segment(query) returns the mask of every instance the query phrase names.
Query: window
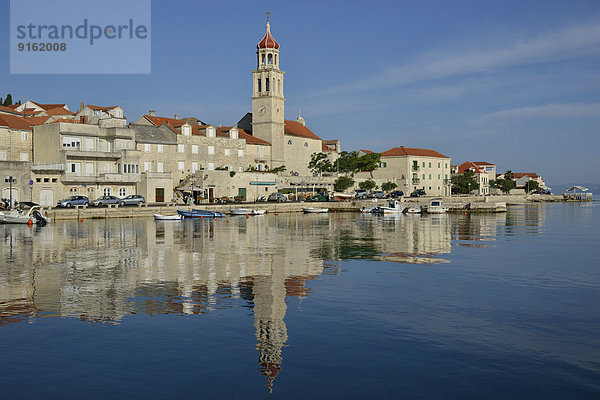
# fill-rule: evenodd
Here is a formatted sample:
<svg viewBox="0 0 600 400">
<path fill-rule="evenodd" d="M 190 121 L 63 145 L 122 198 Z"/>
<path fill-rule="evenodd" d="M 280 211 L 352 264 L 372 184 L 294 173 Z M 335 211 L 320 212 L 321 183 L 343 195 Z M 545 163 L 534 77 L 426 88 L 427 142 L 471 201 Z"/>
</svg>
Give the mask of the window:
<svg viewBox="0 0 600 400">
<path fill-rule="evenodd" d="M 442 164 L 438 162 L 437 167 L 440 168 L 440 164 Z"/>
<path fill-rule="evenodd" d="M 214 170 L 214 163 L 208 163 L 207 169 L 210 170 Z"/>
<path fill-rule="evenodd" d="M 194 154 L 198 154 L 198 147 L 199 149 L 198 145 L 192 145 L 192 153 Z"/>
<path fill-rule="evenodd" d="M 438 176 L 437 180 L 438 178 L 438 180 L 441 179 L 441 175 L 439 173 Z"/>
<path fill-rule="evenodd" d="M 161 144 L 157 145 L 157 152 L 159 153 L 163 153 L 164 151 L 164 145 L 159 145 Z"/>
<path fill-rule="evenodd" d="M 430 168 L 432 167 L 432 163 L 430 161 L 428 164 L 429 169 Z"/>
<path fill-rule="evenodd" d="M 183 132 L 184 136 L 190 136 L 191 132 L 191 127 L 188 125 L 184 125 L 183 128 Z"/>
<path fill-rule="evenodd" d="M 422 162 L 422 167 L 425 167 L 425 162 Z"/>
<path fill-rule="evenodd" d="M 20 155 L 20 161 L 28 161 L 28 153 L 25 152 L 21 152 Z"/>
<path fill-rule="evenodd" d="M 7 152 L 4 150 L 0 150 L 0 160 L 6 160 L 7 158 Z"/>
<path fill-rule="evenodd" d="M 179 163 L 178 161 L 178 169 L 181 170 L 185 170 L 185 162 L 180 161 Z"/>
<path fill-rule="evenodd" d="M 40 183 L 41 182 L 41 178 L 36 178 L 36 182 Z"/>
<path fill-rule="evenodd" d="M 304 144 L 304 147 L 308 147 L 308 143 L 306 141 Z"/>
<path fill-rule="evenodd" d="M 144 152 L 150 152 L 151 150 L 151 145 L 149 144 L 144 144 Z"/>
<path fill-rule="evenodd" d="M 230 154 L 231 150 L 229 149 L 225 149 L 224 151 L 224 155 L 226 156 L 230 156 Z"/>
<path fill-rule="evenodd" d="M 290 140 L 292 139 L 288 140 L 288 145 L 292 145 L 292 140 Z"/>
<path fill-rule="evenodd" d="M 236 129 L 231 129 L 229 132 L 231 140 L 232 139 L 238 139 L 239 135 L 238 134 L 238 130 Z"/>
<path fill-rule="evenodd" d="M 74 149 L 75 149 L 79 150 L 81 141 L 80 138 L 68 137 L 63 137 L 62 140 L 62 144 L 63 148 Z"/>
<path fill-rule="evenodd" d="M 28 136 L 27 132 L 21 132 L 21 138 L 22 142 L 26 142 L 28 137 Z"/>
<path fill-rule="evenodd" d="M 243 172 L 243 167 L 241 166 L 239 166 L 238 170 L 239 172 Z"/>
<path fill-rule="evenodd" d="M 259 94 L 261 91 L 261 80 L 262 79 L 258 78 L 257 83 L 257 90 Z"/>
<path fill-rule="evenodd" d="M 425 179 L 425 174 L 422 174 L 422 179 Z"/>
<path fill-rule="evenodd" d="M 214 146 L 208 146 L 208 153 L 209 155 L 213 155 L 214 153 Z"/>
<path fill-rule="evenodd" d="M 94 164 L 92 163 L 86 163 L 86 175 L 93 175 L 94 173 Z"/>
<path fill-rule="evenodd" d="M 163 171 L 163 164 L 162 162 L 158 162 L 157 165 L 157 172 L 162 173 Z"/>
<path fill-rule="evenodd" d="M 49 182 L 49 178 L 44 178 L 44 183 L 48 183 Z"/>
<path fill-rule="evenodd" d="M 52 182 L 55 183 L 57 182 L 57 178 L 52 178 Z"/>
<path fill-rule="evenodd" d="M 147 172 L 151 172 L 151 162 L 144 162 L 144 171 Z"/>
<path fill-rule="evenodd" d="M 68 163 L 68 171 L 72 173 L 74 173 L 78 175 L 80 174 L 80 164 L 78 163 Z"/>
<path fill-rule="evenodd" d="M 126 188 L 122 187 L 120 188 L 119 189 L 119 197 L 123 197 L 127 195 L 127 191 Z"/>
<path fill-rule="evenodd" d="M 215 129 L 213 127 L 209 127 L 211 128 L 208 128 L 206 132 L 208 138 L 209 137 L 214 138 L 215 136 Z"/>
<path fill-rule="evenodd" d="M 265 89 L 266 92 L 269 92 L 269 84 L 270 80 L 268 79 L 269 78 L 265 79 L 266 88 Z"/>
<path fill-rule="evenodd" d="M 243 157 L 244 155 L 244 150 L 238 150 L 238 157 Z"/>
<path fill-rule="evenodd" d="M 110 196 L 112 192 L 111 188 L 109 187 L 105 187 L 103 191 L 104 196 Z"/>
<path fill-rule="evenodd" d="M 432 178 L 432 174 L 427 175 L 429 176 L 429 180 L 433 179 Z"/>
<path fill-rule="evenodd" d="M 181 144 L 180 143 L 177 147 L 179 153 L 181 153 L 185 152 L 185 145 Z"/>
<path fill-rule="evenodd" d="M 192 162 L 192 172 L 196 172 L 198 169 L 198 162 Z"/>
<path fill-rule="evenodd" d="M 93 151 L 94 149 L 94 139 L 92 138 L 86 138 L 85 141 L 85 147 L 86 151 Z"/>
</svg>

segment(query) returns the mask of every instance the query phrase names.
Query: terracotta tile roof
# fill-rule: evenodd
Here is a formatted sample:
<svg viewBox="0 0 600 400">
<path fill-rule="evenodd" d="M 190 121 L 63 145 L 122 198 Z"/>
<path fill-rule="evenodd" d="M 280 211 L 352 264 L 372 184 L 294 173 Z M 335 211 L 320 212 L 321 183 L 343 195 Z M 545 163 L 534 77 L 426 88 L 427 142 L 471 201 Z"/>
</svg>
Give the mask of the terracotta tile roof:
<svg viewBox="0 0 600 400">
<path fill-rule="evenodd" d="M 373 154 L 373 151 L 362 149 L 360 149 L 360 151 L 365 153 L 368 154 Z"/>
<path fill-rule="evenodd" d="M 36 109 L 31 108 L 27 108 L 23 110 L 22 109 L 21 113 L 23 116 L 36 115 L 40 114 L 46 111 L 36 111 Z"/>
<path fill-rule="evenodd" d="M 464 162 L 458 166 L 458 174 L 462 174 L 470 170 L 477 173 L 485 173 L 485 171 L 479 167 L 479 166 L 472 162 Z"/>
<path fill-rule="evenodd" d="M 8 108 L 15 109 L 19 107 L 21 105 L 19 104 L 12 104 L 14 105 L 9 105 Z"/>
<path fill-rule="evenodd" d="M 10 107 L 0 106 L 0 112 L 8 113 L 17 115 L 20 113 L 14 109 Z"/>
<path fill-rule="evenodd" d="M 473 162 L 474 164 L 479 165 L 488 165 L 492 166 L 496 164 L 494 164 L 486 162 L 479 161 L 477 162 Z"/>
<path fill-rule="evenodd" d="M 58 119 L 51 122 L 49 123 L 70 123 L 79 124 L 80 122 L 79 120 L 75 119 Z"/>
<path fill-rule="evenodd" d="M 65 108 L 66 106 L 66 104 L 42 104 L 32 101 L 30 102 L 40 107 L 44 109 L 44 110 L 48 110 L 56 108 Z"/>
<path fill-rule="evenodd" d="M 400 147 L 396 147 L 381 153 L 381 157 L 400 156 L 420 156 L 429 157 L 450 158 L 436 151 L 428 149 L 412 148 L 407 148 L 402 146 Z"/>
<path fill-rule="evenodd" d="M 85 106 L 93 110 L 98 110 L 105 111 L 113 109 L 118 107 L 119 106 L 114 106 L 106 107 L 90 105 Z"/>
<path fill-rule="evenodd" d="M 334 151 L 334 149 L 326 145 L 325 142 L 322 142 L 322 151 Z"/>
<path fill-rule="evenodd" d="M 49 116 L 40 116 L 36 117 L 26 117 L 26 119 L 34 125 L 36 126 L 45 124 L 50 118 Z"/>
<path fill-rule="evenodd" d="M 271 143 L 270 143 L 266 141 L 255 137 L 246 133 L 243 129 L 239 129 L 239 135 L 240 139 L 245 139 L 247 144 L 271 146 Z"/>
<path fill-rule="evenodd" d="M 514 178 L 517 179 L 521 178 L 525 176 L 527 176 L 531 178 L 536 178 L 538 177 L 537 173 L 520 173 L 514 172 L 516 173 L 513 173 Z"/>
<path fill-rule="evenodd" d="M 296 121 L 285 120 L 285 124 L 284 133 L 287 135 L 302 137 L 317 140 L 322 140 L 308 128 L 300 123 Z"/>
<path fill-rule="evenodd" d="M 186 123 L 186 121 L 178 119 L 169 118 L 163 117 L 157 117 L 148 115 L 144 115 L 144 117 L 156 126 L 159 126 L 165 123 L 168 125 L 175 127 L 179 127 L 184 124 Z"/>
<path fill-rule="evenodd" d="M 46 114 L 51 115 L 74 115 L 74 113 L 63 108 L 57 107 L 59 108 L 46 109 Z"/>
<path fill-rule="evenodd" d="M 7 127 L 11 129 L 24 130 L 31 130 L 35 124 L 30 121 L 26 118 L 5 114 L 0 114 L 0 126 Z"/>
</svg>

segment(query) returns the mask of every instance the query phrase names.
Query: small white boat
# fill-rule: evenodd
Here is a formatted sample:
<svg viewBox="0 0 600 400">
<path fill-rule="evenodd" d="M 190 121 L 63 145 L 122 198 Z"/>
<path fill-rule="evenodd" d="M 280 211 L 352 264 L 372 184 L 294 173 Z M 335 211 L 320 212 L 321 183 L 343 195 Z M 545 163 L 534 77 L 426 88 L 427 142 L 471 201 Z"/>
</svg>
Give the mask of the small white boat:
<svg viewBox="0 0 600 400">
<path fill-rule="evenodd" d="M 230 215 L 261 215 L 265 214 L 266 210 L 262 209 L 247 209 L 242 208 L 238 209 L 230 209 Z"/>
<path fill-rule="evenodd" d="M 404 211 L 404 207 L 402 207 L 400 202 L 398 200 L 394 200 L 389 202 L 387 207 L 383 206 L 377 207 L 373 210 L 373 212 L 381 214 L 400 214 Z"/>
<path fill-rule="evenodd" d="M 333 192 L 331 196 L 332 197 L 334 201 L 345 201 L 350 200 L 354 198 L 354 196 L 353 194 L 349 194 L 337 192 Z"/>
<path fill-rule="evenodd" d="M 306 208 L 303 208 L 303 212 L 306 213 L 326 213 L 328 212 L 328 208 L 321 208 L 310 207 Z"/>
<path fill-rule="evenodd" d="M 414 205 L 406 208 L 405 211 L 407 214 L 421 214 L 422 212 L 422 207 L 419 205 Z"/>
<path fill-rule="evenodd" d="M 442 214 L 447 212 L 448 208 L 444 206 L 443 200 L 440 198 L 436 199 L 433 199 L 427 207 L 427 212 L 431 214 Z"/>
<path fill-rule="evenodd" d="M 182 219 L 181 215 L 169 215 L 153 214 L 154 218 L 154 220 L 180 220 Z"/>
<path fill-rule="evenodd" d="M 49 222 L 51 219 L 42 215 L 40 206 L 35 206 L 30 208 L 27 212 L 25 212 L 19 209 L 13 209 L 9 211 L 4 212 L 0 212 L 0 223 L 11 224 L 35 224 L 33 223 L 44 225 Z"/>
</svg>

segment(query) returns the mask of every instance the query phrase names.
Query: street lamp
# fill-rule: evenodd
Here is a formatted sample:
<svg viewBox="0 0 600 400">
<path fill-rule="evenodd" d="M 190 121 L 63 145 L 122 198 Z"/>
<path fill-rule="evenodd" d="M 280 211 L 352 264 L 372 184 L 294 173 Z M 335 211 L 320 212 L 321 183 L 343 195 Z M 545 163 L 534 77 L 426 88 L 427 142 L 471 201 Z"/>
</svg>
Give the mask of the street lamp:
<svg viewBox="0 0 600 400">
<path fill-rule="evenodd" d="M 5 181 L 7 183 L 9 183 L 9 200 L 10 198 L 9 209 L 13 208 L 12 207 L 12 184 L 16 182 L 16 178 L 12 176 L 6 176 Z"/>
</svg>

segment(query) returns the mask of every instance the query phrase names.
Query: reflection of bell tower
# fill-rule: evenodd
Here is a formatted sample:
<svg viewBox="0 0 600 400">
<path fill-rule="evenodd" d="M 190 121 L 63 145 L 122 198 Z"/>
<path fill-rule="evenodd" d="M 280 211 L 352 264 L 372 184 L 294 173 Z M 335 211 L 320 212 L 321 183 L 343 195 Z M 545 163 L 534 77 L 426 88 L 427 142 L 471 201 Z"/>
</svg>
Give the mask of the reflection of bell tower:
<svg viewBox="0 0 600 400">
<path fill-rule="evenodd" d="M 284 164 L 284 103 L 283 84 L 284 72 L 279 69 L 279 43 L 271 36 L 269 18 L 267 18 L 266 33 L 257 46 L 257 69 L 252 71 L 253 79 L 252 104 L 252 135 L 271 143 L 272 158 L 270 167 L 273 168 Z"/>
<path fill-rule="evenodd" d="M 256 348 L 260 353 L 259 362 L 259 368 L 260 374 L 266 376 L 268 389 L 271 393 L 274 380 L 281 370 L 282 358 L 282 348 L 287 340 L 287 329 L 284 320 L 287 307 L 285 301 L 286 294 L 285 283 L 285 272 L 282 264 L 273 268 L 270 276 L 255 276 L 253 288 L 254 300 L 254 313 L 257 343 Z"/>
</svg>

